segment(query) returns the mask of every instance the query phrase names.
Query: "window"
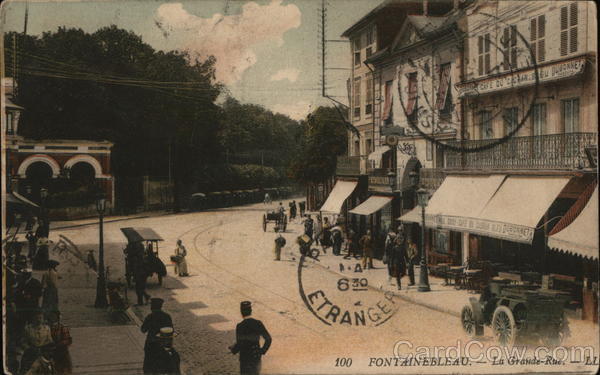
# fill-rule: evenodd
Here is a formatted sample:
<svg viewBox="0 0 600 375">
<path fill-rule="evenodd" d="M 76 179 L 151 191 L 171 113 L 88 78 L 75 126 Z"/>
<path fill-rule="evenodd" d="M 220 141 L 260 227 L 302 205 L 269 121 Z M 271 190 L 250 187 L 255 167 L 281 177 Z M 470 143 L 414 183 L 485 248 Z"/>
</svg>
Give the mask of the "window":
<svg viewBox="0 0 600 375">
<path fill-rule="evenodd" d="M 360 143 L 357 139 L 354 143 L 354 154 L 355 156 L 359 156 L 360 154 Z"/>
<path fill-rule="evenodd" d="M 418 120 L 418 88 L 417 73 L 416 72 L 408 74 L 408 102 L 405 108 L 407 117 L 410 123 L 414 125 Z"/>
<path fill-rule="evenodd" d="M 563 128 L 565 133 L 571 133 L 579 131 L 579 98 L 575 98 L 571 99 L 561 100 L 562 108 L 562 116 Z"/>
<path fill-rule="evenodd" d="M 489 74 L 490 70 L 490 50 L 491 42 L 489 32 L 483 36 L 478 36 L 478 73 L 480 76 L 485 74 Z"/>
<path fill-rule="evenodd" d="M 533 105 L 532 112 L 532 131 L 534 136 L 543 135 L 546 127 L 546 103 L 539 103 Z"/>
<path fill-rule="evenodd" d="M 517 29 L 516 25 L 511 25 L 504 28 L 503 33 L 501 40 L 503 59 L 503 66 L 504 70 L 509 70 L 517 68 Z"/>
<path fill-rule="evenodd" d="M 7 111 L 6 114 L 6 124 L 7 134 L 10 135 L 14 134 L 13 119 L 13 113 Z"/>
<path fill-rule="evenodd" d="M 366 83 L 366 102 L 365 113 L 366 115 L 370 115 L 372 114 L 373 106 L 373 80 L 372 76 L 367 76 Z"/>
<path fill-rule="evenodd" d="M 560 55 L 565 56 L 570 53 L 577 52 L 578 46 L 578 32 L 577 28 L 578 22 L 578 13 L 577 2 L 573 2 L 568 6 L 562 7 L 560 10 L 560 27 L 561 31 L 560 36 Z"/>
<path fill-rule="evenodd" d="M 386 125 L 391 124 L 393 119 L 392 110 L 392 99 L 393 101 L 392 86 L 393 82 L 391 79 L 390 81 L 386 81 L 385 86 L 385 93 L 383 113 L 383 120 Z"/>
<path fill-rule="evenodd" d="M 545 61 L 545 23 L 546 25 L 545 15 L 540 15 L 540 16 L 532 18 L 530 22 L 530 46 L 534 61 L 539 63 Z"/>
<path fill-rule="evenodd" d="M 354 49 L 354 65 L 357 66 L 361 64 L 361 41 L 360 37 L 359 37 L 355 39 L 353 43 Z"/>
<path fill-rule="evenodd" d="M 450 73 L 451 63 L 441 64 L 440 68 L 439 81 L 437 97 L 436 108 L 438 109 L 440 118 L 446 120 L 450 120 L 451 118 L 452 105 L 451 104 L 451 92 Z"/>
<path fill-rule="evenodd" d="M 367 139 L 366 142 L 366 153 L 367 155 L 371 153 L 372 147 L 372 141 L 371 139 Z"/>
<path fill-rule="evenodd" d="M 361 100 L 360 95 L 361 91 L 361 87 L 360 76 L 359 78 L 355 78 L 354 83 L 354 118 L 360 118 L 360 110 Z"/>
<path fill-rule="evenodd" d="M 480 129 L 481 139 L 492 139 L 493 137 L 493 133 L 491 113 L 490 111 L 480 111 L 479 114 L 479 123 Z"/>
<path fill-rule="evenodd" d="M 505 108 L 504 111 L 503 115 L 505 131 L 505 135 L 506 135 L 510 134 L 513 130 L 517 128 L 518 124 L 518 108 L 516 107 L 512 107 L 510 108 Z"/>
<path fill-rule="evenodd" d="M 366 36 L 366 45 L 369 46 L 374 43 L 374 27 L 372 27 L 367 31 Z"/>
<path fill-rule="evenodd" d="M 433 160 L 433 143 L 429 141 L 426 141 L 426 160 L 429 161 Z"/>
</svg>

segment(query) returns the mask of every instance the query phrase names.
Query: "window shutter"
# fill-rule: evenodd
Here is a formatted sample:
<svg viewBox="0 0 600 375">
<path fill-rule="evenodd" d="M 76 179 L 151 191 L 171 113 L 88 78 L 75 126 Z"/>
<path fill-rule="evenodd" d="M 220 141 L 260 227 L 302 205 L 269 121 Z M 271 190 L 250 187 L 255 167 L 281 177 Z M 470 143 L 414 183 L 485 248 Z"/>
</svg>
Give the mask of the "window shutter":
<svg viewBox="0 0 600 375">
<path fill-rule="evenodd" d="M 485 54 L 485 74 L 489 74 L 491 68 L 490 65 L 490 54 Z"/>
<path fill-rule="evenodd" d="M 480 55 L 478 58 L 478 73 L 480 76 L 483 75 L 483 55 Z"/>
<path fill-rule="evenodd" d="M 578 47 L 578 31 L 577 27 L 573 27 L 570 31 L 570 53 L 576 52 Z"/>
<path fill-rule="evenodd" d="M 515 70 L 517 67 L 517 49 L 516 47 L 512 47 L 510 53 L 511 51 L 511 65 Z"/>
<path fill-rule="evenodd" d="M 561 56 L 563 56 L 567 55 L 568 51 L 567 46 L 568 48 L 568 31 L 566 30 L 562 30 L 560 36 L 560 52 Z"/>
<path fill-rule="evenodd" d="M 545 15 L 540 15 L 538 21 L 538 38 L 544 38 L 545 36 Z"/>
<path fill-rule="evenodd" d="M 486 34 L 485 37 L 485 53 L 491 52 L 490 51 L 490 44 L 491 46 L 490 34 Z"/>
<path fill-rule="evenodd" d="M 537 38 L 537 22 L 536 18 L 532 18 L 530 21 L 530 41 L 535 41 Z"/>
<path fill-rule="evenodd" d="M 504 48 L 503 52 L 502 50 L 503 56 L 503 66 L 505 70 L 509 70 L 509 55 L 508 51 L 509 39 L 509 30 L 507 26 L 504 30 L 502 40 L 502 45 Z"/>
<path fill-rule="evenodd" d="M 511 25 L 510 28 L 510 34 L 511 32 L 510 39 L 510 46 L 513 47 L 517 45 L 517 29 L 516 25 Z"/>
<path fill-rule="evenodd" d="M 538 46 L 537 61 L 541 62 L 545 61 L 545 41 L 543 40 L 539 40 L 538 42 Z"/>
<path fill-rule="evenodd" d="M 560 13 L 560 22 L 561 30 L 566 30 L 568 27 L 568 11 L 567 7 L 562 7 Z"/>
<path fill-rule="evenodd" d="M 482 54 L 483 52 L 483 38 L 484 37 L 480 36 L 478 38 L 478 54 Z"/>
<path fill-rule="evenodd" d="M 570 5 L 570 26 L 576 26 L 578 23 L 578 17 L 577 2 L 572 2 Z"/>
</svg>

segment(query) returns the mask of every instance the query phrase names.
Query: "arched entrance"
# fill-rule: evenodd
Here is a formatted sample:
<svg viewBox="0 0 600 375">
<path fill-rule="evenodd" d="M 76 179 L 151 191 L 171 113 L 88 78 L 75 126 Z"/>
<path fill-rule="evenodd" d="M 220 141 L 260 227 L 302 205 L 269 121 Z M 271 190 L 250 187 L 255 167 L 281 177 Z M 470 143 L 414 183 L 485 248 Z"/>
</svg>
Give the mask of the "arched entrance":
<svg viewBox="0 0 600 375">
<path fill-rule="evenodd" d="M 90 186 L 94 184 L 96 172 L 93 166 L 86 162 L 76 162 L 70 169 L 70 178 L 75 185 L 82 186 Z"/>
<path fill-rule="evenodd" d="M 53 171 L 50 165 L 42 161 L 37 161 L 30 164 L 25 171 L 25 183 L 23 187 L 20 191 L 20 193 L 37 202 L 40 202 L 40 192 L 42 188 L 48 189 L 52 183 Z"/>
</svg>

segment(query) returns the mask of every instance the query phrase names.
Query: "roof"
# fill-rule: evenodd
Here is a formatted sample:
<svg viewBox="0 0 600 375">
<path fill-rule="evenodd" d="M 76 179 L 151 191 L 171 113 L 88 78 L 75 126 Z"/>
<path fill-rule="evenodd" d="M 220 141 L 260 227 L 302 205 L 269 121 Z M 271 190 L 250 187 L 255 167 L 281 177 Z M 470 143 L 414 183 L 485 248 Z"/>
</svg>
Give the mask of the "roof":
<svg viewBox="0 0 600 375">
<path fill-rule="evenodd" d="M 137 227 L 135 228 L 129 227 L 125 228 L 120 228 L 120 229 L 130 243 L 136 242 L 149 241 L 163 241 L 163 238 L 154 231 L 153 229 L 145 227 Z"/>
</svg>

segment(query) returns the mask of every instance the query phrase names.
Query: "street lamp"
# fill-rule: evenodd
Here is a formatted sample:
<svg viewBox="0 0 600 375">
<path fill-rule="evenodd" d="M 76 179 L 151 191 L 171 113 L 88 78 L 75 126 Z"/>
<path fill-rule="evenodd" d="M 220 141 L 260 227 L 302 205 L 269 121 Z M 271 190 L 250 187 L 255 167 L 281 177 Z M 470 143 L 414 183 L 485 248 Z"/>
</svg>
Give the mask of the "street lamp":
<svg viewBox="0 0 600 375">
<path fill-rule="evenodd" d="M 420 188 L 417 192 L 417 202 L 421 209 L 422 218 L 421 227 L 421 254 L 420 271 L 420 275 L 418 289 L 419 292 L 423 292 L 430 291 L 430 287 L 428 279 L 428 273 L 426 257 L 425 238 L 425 207 L 427 206 L 429 198 L 429 194 L 426 189 Z"/>
<path fill-rule="evenodd" d="M 47 203 L 48 191 L 45 187 L 40 189 L 41 207 L 41 213 L 43 229 L 43 235 L 46 237 L 50 236 L 49 235 L 49 224 L 48 220 Z"/>
<path fill-rule="evenodd" d="M 97 283 L 97 287 L 95 305 L 96 308 L 104 308 L 108 306 L 106 291 L 106 285 L 104 265 L 104 258 L 103 235 L 103 219 L 106 207 L 106 199 L 103 193 L 100 193 L 97 198 L 96 206 L 99 217 L 99 263 Z"/>
</svg>

